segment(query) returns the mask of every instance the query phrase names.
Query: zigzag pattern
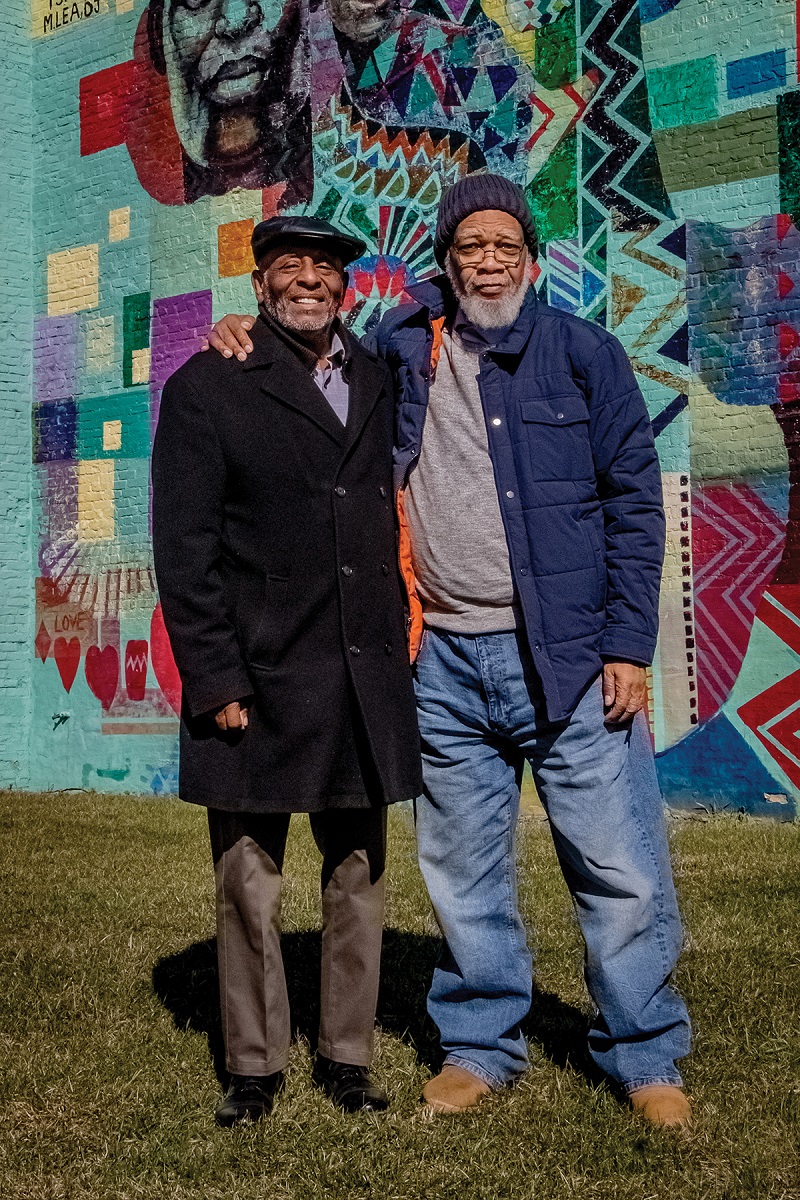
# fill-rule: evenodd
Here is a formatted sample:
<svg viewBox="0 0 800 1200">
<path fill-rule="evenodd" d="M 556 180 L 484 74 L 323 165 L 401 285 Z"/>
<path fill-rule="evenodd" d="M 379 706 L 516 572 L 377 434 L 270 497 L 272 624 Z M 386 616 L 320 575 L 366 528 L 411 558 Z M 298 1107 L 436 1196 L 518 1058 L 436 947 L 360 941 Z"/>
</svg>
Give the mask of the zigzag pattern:
<svg viewBox="0 0 800 1200">
<path fill-rule="evenodd" d="M 748 485 L 713 484 L 699 488 L 693 497 L 692 520 L 692 545 L 694 569 L 699 714 L 702 721 L 713 717 L 727 698 L 740 672 L 757 608 L 779 562 L 784 536 L 784 524 Z"/>
<path fill-rule="evenodd" d="M 641 54 L 637 0 L 607 0 L 599 5 L 589 25 L 581 30 L 579 42 L 585 62 L 599 71 L 602 83 L 583 116 L 583 158 L 582 189 L 599 213 L 611 215 L 615 229 L 631 231 L 655 226 L 671 211 L 653 149 L 646 102 L 644 69 Z M 589 6 L 581 5 L 581 17 Z"/>
</svg>

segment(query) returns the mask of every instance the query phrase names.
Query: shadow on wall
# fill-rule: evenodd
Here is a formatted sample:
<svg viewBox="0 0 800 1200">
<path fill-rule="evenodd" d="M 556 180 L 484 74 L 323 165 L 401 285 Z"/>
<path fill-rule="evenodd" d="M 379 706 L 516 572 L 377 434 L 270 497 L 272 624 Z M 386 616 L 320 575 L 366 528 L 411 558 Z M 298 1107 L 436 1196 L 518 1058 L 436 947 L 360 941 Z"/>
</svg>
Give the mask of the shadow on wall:
<svg viewBox="0 0 800 1200">
<path fill-rule="evenodd" d="M 413 1049 L 419 1061 L 433 1071 L 442 1061 L 436 1031 L 426 1012 L 425 999 L 440 943 L 436 937 L 386 929 L 383 940 L 381 980 L 377 1019 L 383 1031 L 398 1037 Z M 193 944 L 156 962 L 152 975 L 153 989 L 179 1029 L 205 1034 L 216 1075 L 222 1084 L 227 1079 L 219 1010 L 216 938 Z M 534 986 L 532 1009 L 525 1023 L 525 1033 L 539 1051 L 559 1066 L 570 1066 L 596 1084 L 600 1080 L 586 1052 L 586 1016 L 576 1008 Z M 320 950 L 321 938 L 318 930 L 283 934 L 282 949 L 295 1036 L 306 1038 L 314 1049 L 319 1022 Z"/>
</svg>

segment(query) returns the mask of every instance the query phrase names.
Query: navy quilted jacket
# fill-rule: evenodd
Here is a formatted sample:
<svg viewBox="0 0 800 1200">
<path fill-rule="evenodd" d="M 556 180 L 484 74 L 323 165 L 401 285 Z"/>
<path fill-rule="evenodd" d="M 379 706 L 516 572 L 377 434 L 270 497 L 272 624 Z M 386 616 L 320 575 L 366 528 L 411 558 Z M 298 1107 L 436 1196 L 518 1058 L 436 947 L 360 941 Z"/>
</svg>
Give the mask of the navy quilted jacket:
<svg viewBox="0 0 800 1200">
<path fill-rule="evenodd" d="M 518 319 L 499 345 L 480 356 L 479 386 L 513 575 L 533 657 L 543 684 L 550 720 L 568 716 L 605 659 L 651 663 L 658 628 L 658 599 L 665 533 L 659 466 L 647 410 L 623 347 L 606 329 L 540 302 L 531 287 Z M 397 389 L 395 485 L 402 489 L 419 453 L 427 408 L 434 323 L 454 301 L 444 276 L 413 288 L 413 301 L 386 314 L 373 337 L 375 347 L 392 370 Z"/>
</svg>

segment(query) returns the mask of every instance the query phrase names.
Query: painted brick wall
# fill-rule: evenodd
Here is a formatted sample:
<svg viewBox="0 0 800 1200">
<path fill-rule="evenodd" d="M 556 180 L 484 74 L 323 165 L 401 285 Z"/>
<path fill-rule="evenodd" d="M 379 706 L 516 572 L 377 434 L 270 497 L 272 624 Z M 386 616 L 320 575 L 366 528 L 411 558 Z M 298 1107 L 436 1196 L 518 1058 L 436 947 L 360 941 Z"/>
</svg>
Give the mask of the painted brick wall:
<svg viewBox="0 0 800 1200">
<path fill-rule="evenodd" d="M 31 728 L 32 657 L 30 652 L 34 614 L 31 523 L 31 335 L 33 315 L 32 267 L 33 123 L 31 75 L 32 51 L 29 8 L 26 0 L 8 0 L 4 6 L 4 50 L 0 67 L 0 101 L 4 117 L 0 131 L 0 356 L 0 422 L 2 453 L 2 486 L 0 490 L 0 728 L 0 780 L 20 786 L 27 785 Z"/>
<path fill-rule="evenodd" d="M 213 318 L 251 308 L 248 240 L 255 221 L 280 210 L 326 216 L 366 238 L 369 251 L 355 266 L 345 308 L 355 330 L 365 330 L 416 281 L 434 272 L 430 234 L 442 186 L 483 166 L 504 173 L 526 187 L 543 241 L 536 286 L 549 303 L 608 326 L 626 345 L 650 410 L 661 458 L 669 528 L 658 653 L 650 675 L 649 714 L 662 783 L 669 802 L 791 816 L 800 793 L 800 524 L 800 233 L 800 97 L 795 0 L 403 0 L 366 18 L 345 0 L 287 0 L 282 6 L 231 0 L 31 0 L 28 30 L 11 20 L 20 65 L 4 84 L 12 113 L 12 219 L 3 231 L 13 253 L 2 318 L 13 307 L 15 346 L 0 367 L 21 363 L 4 389 L 3 436 L 11 460 L 3 561 L 12 578 L 2 597 L 10 667 L 0 682 L 12 720 L 0 748 L 5 782 L 171 793 L 176 789 L 178 684 L 158 610 L 149 545 L 148 452 L 164 379 L 199 345 Z M 33 311 L 32 367 L 25 339 Z M 35 120 L 31 171 L 30 96 Z"/>
</svg>

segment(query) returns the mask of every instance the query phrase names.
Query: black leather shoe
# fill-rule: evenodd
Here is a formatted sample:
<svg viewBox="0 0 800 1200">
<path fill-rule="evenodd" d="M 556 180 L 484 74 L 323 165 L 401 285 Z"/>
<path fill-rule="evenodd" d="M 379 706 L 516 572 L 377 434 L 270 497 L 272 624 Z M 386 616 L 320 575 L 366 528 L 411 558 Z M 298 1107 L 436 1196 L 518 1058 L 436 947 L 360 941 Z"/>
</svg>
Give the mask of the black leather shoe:
<svg viewBox="0 0 800 1200">
<path fill-rule="evenodd" d="M 388 1108 L 389 1102 L 386 1093 L 372 1081 L 365 1067 L 332 1061 L 317 1054 L 312 1077 L 314 1083 L 322 1089 L 336 1104 L 347 1112 L 368 1111 L 383 1111 Z"/>
<path fill-rule="evenodd" d="M 228 1089 L 215 1111 L 216 1123 L 222 1126 L 230 1127 L 256 1121 L 271 1113 L 275 1097 L 283 1082 L 283 1074 L 278 1072 L 266 1077 L 231 1075 Z"/>
</svg>

